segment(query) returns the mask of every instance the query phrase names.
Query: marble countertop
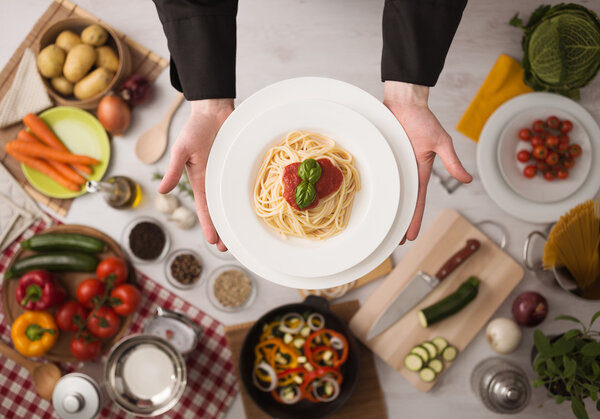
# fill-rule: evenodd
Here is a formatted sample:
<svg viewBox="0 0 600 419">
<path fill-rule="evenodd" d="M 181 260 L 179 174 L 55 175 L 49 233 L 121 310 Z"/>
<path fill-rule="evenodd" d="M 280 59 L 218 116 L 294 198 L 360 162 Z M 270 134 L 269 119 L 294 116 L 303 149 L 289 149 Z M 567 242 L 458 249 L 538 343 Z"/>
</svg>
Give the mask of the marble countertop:
<svg viewBox="0 0 600 419">
<path fill-rule="evenodd" d="M 340 0 L 240 0 L 238 16 L 237 89 L 239 103 L 258 89 L 280 80 L 306 75 L 332 77 L 354 84 L 379 98 L 383 97 L 383 86 L 380 80 L 381 18 L 384 1 Z M 438 83 L 431 91 L 430 106 L 454 139 L 455 147 L 467 170 L 474 175 L 474 181 L 449 195 L 436 178 L 431 179 L 423 226 L 424 230 L 444 208 L 455 208 L 471 221 L 494 220 L 508 229 L 507 253 L 520 262 L 524 240 L 530 231 L 548 227 L 520 221 L 497 207 L 486 193 L 478 177 L 476 162 L 476 144 L 457 132 L 454 127 L 501 52 L 521 59 L 521 31 L 507 24 L 516 11 L 526 18 L 541 2 L 530 0 L 508 0 L 502 1 L 470 1 L 465 11 Z M 145 201 L 135 211 L 118 211 L 107 207 L 100 196 L 89 195 L 77 198 L 64 222 L 85 224 L 101 229 L 119 241 L 124 227 L 135 217 L 142 215 L 158 216 L 151 205 L 158 183 L 151 180 L 153 171 L 165 171 L 169 159 L 166 155 L 153 166 L 142 165 L 134 156 L 134 144 L 141 133 L 161 118 L 175 95 L 166 69 L 156 82 L 154 100 L 134 113 L 132 123 L 126 135 L 112 139 L 113 155 L 107 175 L 128 174 L 140 183 L 145 193 Z M 378 358 L 377 369 L 391 418 L 409 417 L 490 418 L 498 416 L 488 411 L 469 389 L 469 378 L 473 368 L 481 359 L 496 355 L 487 344 L 482 330 L 429 393 L 421 393 Z M 75 0 L 79 5 L 163 57 L 168 58 L 167 44 L 153 3 L 149 0 Z M 218 311 L 210 304 L 203 285 L 188 291 L 172 289 L 166 281 L 161 263 L 138 266 L 140 270 L 227 325 L 253 320 L 275 306 L 301 300 L 298 292 L 261 279 L 255 304 L 243 312 L 231 314 Z M 515 296 L 524 290 L 538 290 L 549 300 L 550 314 L 540 328 L 546 332 L 563 331 L 566 325 L 551 319 L 563 313 L 588 319 L 598 308 L 598 303 L 577 301 L 554 285 L 549 275 L 526 272 L 525 277 L 494 316 L 510 316 L 510 304 Z M 49 5 L 49 0 L 0 1 L 0 66 L 4 66 L 37 19 Z M 198 228 L 189 231 L 171 230 L 172 248 L 192 247 L 200 253 L 209 272 L 227 262 L 208 249 Z M 570 416 L 569 404 L 557 405 L 540 389 L 535 389 L 529 406 L 519 417 L 562 418 Z M 600 122 L 600 76 L 582 92 L 581 104 Z M 532 345 L 532 330 L 526 329 L 520 349 L 506 357 L 524 368 L 533 379 L 528 356 Z M 171 144 L 187 118 L 190 106 L 186 103 L 176 113 L 170 129 Z M 358 299 L 363 303 L 378 285 L 376 281 L 346 295 L 342 300 Z M 243 418 L 241 401 L 238 396 L 226 418 Z M 396 249 L 392 257 L 398 261 L 413 245 L 409 243 Z M 579 2 L 600 14 L 600 3 L 594 0 Z M 184 205 L 193 208 L 192 199 L 183 198 Z"/>
</svg>

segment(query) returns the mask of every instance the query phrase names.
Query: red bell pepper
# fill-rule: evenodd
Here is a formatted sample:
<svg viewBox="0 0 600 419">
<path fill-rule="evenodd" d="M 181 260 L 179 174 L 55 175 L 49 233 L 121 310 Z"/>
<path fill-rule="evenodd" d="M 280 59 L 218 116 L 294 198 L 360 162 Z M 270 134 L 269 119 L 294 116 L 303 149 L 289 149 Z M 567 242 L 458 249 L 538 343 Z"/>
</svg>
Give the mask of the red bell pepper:
<svg viewBox="0 0 600 419">
<path fill-rule="evenodd" d="M 20 278 L 16 291 L 16 298 L 20 305 L 27 310 L 46 310 L 62 303 L 66 297 L 66 290 L 56 282 L 50 272 L 42 270 L 34 270 L 26 273 Z"/>
</svg>

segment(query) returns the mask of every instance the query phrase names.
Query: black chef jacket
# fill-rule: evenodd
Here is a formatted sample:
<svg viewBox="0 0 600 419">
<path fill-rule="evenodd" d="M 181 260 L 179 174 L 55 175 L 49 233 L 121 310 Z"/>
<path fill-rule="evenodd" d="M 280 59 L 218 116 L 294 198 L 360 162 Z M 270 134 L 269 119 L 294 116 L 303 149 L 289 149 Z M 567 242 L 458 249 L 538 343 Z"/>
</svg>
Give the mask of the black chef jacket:
<svg viewBox="0 0 600 419">
<path fill-rule="evenodd" d="M 238 0 L 154 0 L 166 36 L 171 56 L 171 82 L 176 89 L 182 91 L 188 100 L 235 97 L 236 19 Z M 381 81 L 390 80 L 429 86 L 434 86 L 443 67 L 446 55 L 461 18 L 467 0 L 385 0 L 383 16 L 383 46 L 381 66 Z"/>
</svg>

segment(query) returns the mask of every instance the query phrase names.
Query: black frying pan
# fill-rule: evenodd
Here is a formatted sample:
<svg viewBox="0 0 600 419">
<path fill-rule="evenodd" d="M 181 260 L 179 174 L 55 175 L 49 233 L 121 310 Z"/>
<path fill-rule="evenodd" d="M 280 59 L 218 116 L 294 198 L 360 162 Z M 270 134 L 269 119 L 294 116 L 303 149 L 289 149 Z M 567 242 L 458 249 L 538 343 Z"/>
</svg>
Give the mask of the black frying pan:
<svg viewBox="0 0 600 419">
<path fill-rule="evenodd" d="M 283 305 L 268 312 L 258 319 L 249 331 L 245 338 L 241 349 L 239 369 L 242 382 L 247 392 L 252 399 L 264 412 L 273 417 L 284 419 L 314 419 L 327 417 L 339 409 L 348 401 L 354 390 L 358 381 L 360 373 L 360 355 L 359 348 L 349 328 L 339 317 L 329 310 L 329 302 L 321 297 L 310 295 L 301 303 Z M 288 405 L 282 404 L 276 401 L 269 392 L 263 392 L 254 386 L 252 378 L 254 366 L 254 348 L 258 342 L 261 334 L 263 325 L 276 317 L 291 312 L 303 313 L 307 311 L 316 312 L 322 314 L 325 320 L 325 327 L 332 329 L 344 335 L 348 341 L 349 349 L 347 361 L 340 367 L 343 378 L 339 396 L 332 402 L 313 403 L 307 400 L 302 400 L 294 404 Z"/>
</svg>

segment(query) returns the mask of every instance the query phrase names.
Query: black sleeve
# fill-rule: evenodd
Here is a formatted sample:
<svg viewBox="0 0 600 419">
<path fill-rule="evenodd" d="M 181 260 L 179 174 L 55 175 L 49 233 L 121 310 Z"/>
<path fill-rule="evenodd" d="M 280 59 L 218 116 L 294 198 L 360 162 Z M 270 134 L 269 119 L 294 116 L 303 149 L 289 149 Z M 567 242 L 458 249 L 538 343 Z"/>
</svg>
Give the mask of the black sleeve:
<svg viewBox="0 0 600 419">
<path fill-rule="evenodd" d="M 382 70 L 382 81 L 388 80 L 399 81 L 422 85 L 434 86 L 443 67 L 446 55 L 462 16 L 467 0 L 386 0 L 383 15 L 383 46 L 381 66 Z"/>
<path fill-rule="evenodd" d="M 182 91 L 188 100 L 195 100 L 213 98 L 234 98 L 236 94 L 235 87 L 236 33 L 236 19 L 238 0 L 154 0 L 166 36 L 171 57 L 170 75 L 172 84 L 177 90 Z"/>
</svg>

